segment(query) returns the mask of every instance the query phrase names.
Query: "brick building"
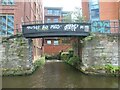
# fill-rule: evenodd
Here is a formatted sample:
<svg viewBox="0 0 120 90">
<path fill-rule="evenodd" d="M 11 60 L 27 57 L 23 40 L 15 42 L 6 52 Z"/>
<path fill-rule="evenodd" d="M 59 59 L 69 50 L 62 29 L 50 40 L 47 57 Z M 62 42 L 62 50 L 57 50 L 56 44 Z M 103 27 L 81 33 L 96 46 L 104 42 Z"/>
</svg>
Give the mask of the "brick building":
<svg viewBox="0 0 120 90">
<path fill-rule="evenodd" d="M 93 21 L 96 20 L 118 20 L 118 19 L 120 16 L 120 1 L 118 0 L 114 0 L 114 2 L 110 2 L 106 1 L 106 2 L 102 0 L 82 0 L 82 6 L 83 16 L 86 16 L 86 19 L 89 20 Z"/>
<path fill-rule="evenodd" d="M 40 21 L 42 24 L 43 20 L 43 9 L 42 0 L 36 0 L 36 2 L 16 2 L 19 0 L 0 0 L 0 35 L 5 36 L 9 36 L 17 33 L 22 31 L 22 23 L 25 22 L 29 22 L 27 23 L 34 21 Z M 34 60 L 35 59 L 41 54 L 41 39 L 34 39 L 33 42 L 34 47 L 33 45 Z"/>
<path fill-rule="evenodd" d="M 118 26 L 119 28 L 120 20 L 119 22 L 120 18 L 120 1 L 118 0 L 114 0 L 114 2 L 99 0 L 82 0 L 82 6 L 83 16 L 86 16 L 86 20 L 91 22 L 95 21 L 93 22 L 96 22 L 96 25 L 95 23 L 91 23 L 95 25 L 92 26 L 99 26 L 102 28 L 96 27 L 98 28 L 92 27 L 95 28 L 91 30 L 94 32 L 109 33 L 118 33 L 119 29 Z"/>
<path fill-rule="evenodd" d="M 57 23 L 61 22 L 61 16 L 62 8 L 60 7 L 44 7 L 44 23 Z"/>
<path fill-rule="evenodd" d="M 67 51 L 71 46 L 69 42 L 70 40 L 70 38 L 65 38 L 67 37 L 62 38 L 58 37 L 47 37 L 43 39 L 45 40 L 44 41 L 43 52 L 46 54 L 51 55 L 55 55 L 59 53 L 61 51 Z M 44 7 L 44 23 L 60 23 L 64 22 L 63 16 L 64 18 L 65 14 L 66 16 L 68 12 L 64 11 L 63 12 L 61 7 Z"/>
</svg>

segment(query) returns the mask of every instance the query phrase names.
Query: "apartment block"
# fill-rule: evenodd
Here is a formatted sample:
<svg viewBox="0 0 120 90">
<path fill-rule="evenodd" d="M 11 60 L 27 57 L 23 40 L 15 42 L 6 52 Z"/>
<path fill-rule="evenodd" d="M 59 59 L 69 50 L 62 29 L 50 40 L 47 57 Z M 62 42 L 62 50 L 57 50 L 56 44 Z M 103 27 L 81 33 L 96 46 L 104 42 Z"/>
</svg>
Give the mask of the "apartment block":
<svg viewBox="0 0 120 90">
<path fill-rule="evenodd" d="M 0 0 L 0 35 L 3 36 L 7 36 L 14 35 L 18 33 L 21 33 L 22 31 L 22 26 L 23 22 L 28 24 L 32 24 L 37 22 L 42 23 L 43 21 L 43 5 L 42 0 L 37 0 L 34 2 L 29 0 L 28 2 L 18 2 L 18 0 Z M 33 45 L 34 45 L 33 47 L 34 59 L 40 56 L 41 54 L 41 49 L 42 43 L 41 39 L 37 38 L 39 39 L 33 39 Z"/>
<path fill-rule="evenodd" d="M 82 7 L 83 15 L 86 16 L 86 20 L 92 20 L 90 21 L 101 20 L 118 20 L 118 19 L 120 16 L 120 1 L 118 0 L 114 0 L 114 2 L 99 0 L 82 0 Z"/>
<path fill-rule="evenodd" d="M 119 29 L 120 17 L 120 1 L 118 0 L 114 0 L 114 2 L 112 1 L 113 2 L 101 0 L 85 0 L 87 1 L 82 0 L 82 8 L 83 16 L 85 16 L 87 21 L 92 22 L 92 31 L 94 32 L 109 33 L 118 33 Z M 96 23 L 93 23 L 94 22 Z"/>
<path fill-rule="evenodd" d="M 60 23 L 61 22 L 61 18 L 62 8 L 60 7 L 44 7 L 44 22 L 47 23 L 58 23 L 59 22 Z"/>
</svg>

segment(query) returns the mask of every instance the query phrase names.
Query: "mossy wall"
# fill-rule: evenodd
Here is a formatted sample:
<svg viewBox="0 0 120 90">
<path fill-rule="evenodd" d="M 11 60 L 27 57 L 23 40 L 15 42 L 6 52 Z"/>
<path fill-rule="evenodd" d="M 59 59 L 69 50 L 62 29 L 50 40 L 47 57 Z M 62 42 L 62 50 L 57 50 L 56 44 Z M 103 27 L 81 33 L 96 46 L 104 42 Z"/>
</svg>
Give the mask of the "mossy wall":
<svg viewBox="0 0 120 90">
<path fill-rule="evenodd" d="M 108 64 L 112 64 L 114 66 L 118 66 L 119 64 L 118 65 L 119 59 L 118 50 L 119 50 L 118 46 L 118 42 L 120 42 L 118 38 L 118 35 L 112 34 L 94 34 L 91 36 L 89 36 L 84 39 L 84 45 L 82 55 L 82 61 L 84 65 L 88 67 L 95 66 L 103 66 Z"/>
<path fill-rule="evenodd" d="M 11 73 L 16 71 L 17 73 L 18 71 L 18 75 L 21 71 L 21 74 L 23 70 L 25 74 L 25 70 L 31 70 L 29 69 L 33 68 L 31 62 L 29 60 L 29 49 L 28 40 L 22 37 L 18 37 L 20 38 L 15 38 L 7 40 L 6 38 L 2 38 L 2 43 L 1 45 L 2 49 L 1 53 L 2 51 L 2 60 L 0 61 L 2 68 L 3 74 L 5 74 L 11 72 Z"/>
</svg>

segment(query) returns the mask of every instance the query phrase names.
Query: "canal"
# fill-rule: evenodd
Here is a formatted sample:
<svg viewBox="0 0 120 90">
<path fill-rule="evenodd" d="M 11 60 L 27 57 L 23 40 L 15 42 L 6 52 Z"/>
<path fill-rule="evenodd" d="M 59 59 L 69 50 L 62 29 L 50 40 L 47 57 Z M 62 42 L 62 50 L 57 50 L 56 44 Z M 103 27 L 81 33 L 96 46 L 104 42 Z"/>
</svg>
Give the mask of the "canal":
<svg viewBox="0 0 120 90">
<path fill-rule="evenodd" d="M 33 75 L 25 76 L 6 77 L 1 78 L 3 79 L 2 83 L 3 88 L 118 88 L 118 78 L 110 77 L 94 76 L 89 76 L 82 73 L 76 69 L 65 63 L 61 62 L 47 62 L 43 68 L 39 68 Z"/>
</svg>

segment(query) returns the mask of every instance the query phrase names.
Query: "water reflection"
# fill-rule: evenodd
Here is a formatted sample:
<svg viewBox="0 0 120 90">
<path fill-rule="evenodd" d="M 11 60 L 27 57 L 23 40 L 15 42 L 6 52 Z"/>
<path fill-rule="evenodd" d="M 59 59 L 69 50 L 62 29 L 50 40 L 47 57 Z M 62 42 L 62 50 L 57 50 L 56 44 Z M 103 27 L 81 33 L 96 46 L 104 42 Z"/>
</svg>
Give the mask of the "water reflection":
<svg viewBox="0 0 120 90">
<path fill-rule="evenodd" d="M 85 75 L 80 72 L 67 64 L 62 62 L 47 62 L 45 66 L 43 68 L 39 68 L 33 75 L 28 76 L 24 76 L 8 77 L 3 77 L 3 87 L 6 88 L 117 88 L 118 86 L 118 78 L 110 77 L 91 76 Z"/>
</svg>

